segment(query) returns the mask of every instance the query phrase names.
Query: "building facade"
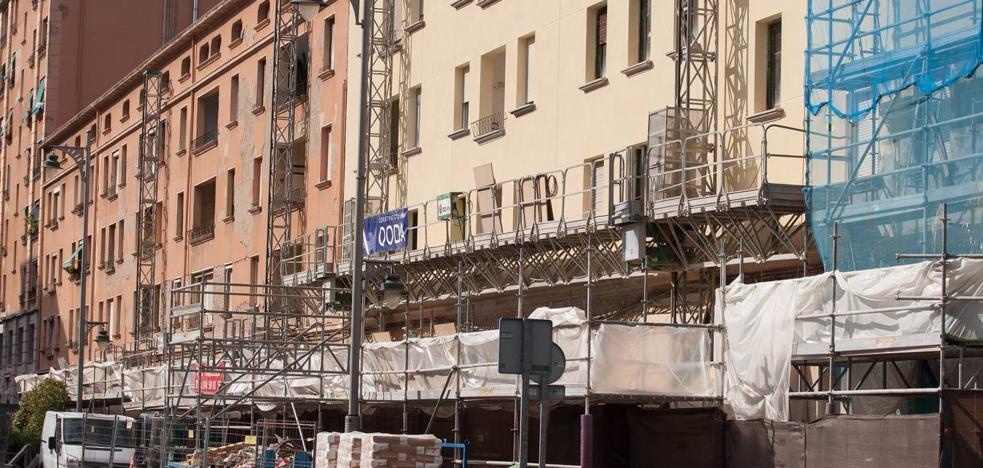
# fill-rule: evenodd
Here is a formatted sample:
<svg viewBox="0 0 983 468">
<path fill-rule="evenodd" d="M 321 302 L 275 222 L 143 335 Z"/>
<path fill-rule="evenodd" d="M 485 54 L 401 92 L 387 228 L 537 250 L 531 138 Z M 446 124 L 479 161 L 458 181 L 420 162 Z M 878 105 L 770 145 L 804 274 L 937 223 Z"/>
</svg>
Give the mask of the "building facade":
<svg viewBox="0 0 983 468">
<path fill-rule="evenodd" d="M 125 1 L 77 2 L 54 0 L 13 0 L 0 3 L 0 43 L 3 117 L 3 142 L 0 154 L 3 186 L 2 231 L 0 242 L 0 309 L 3 313 L 4 345 L 0 347 L 0 367 L 4 371 L 3 403 L 17 403 L 13 376 L 36 366 L 39 331 L 37 312 L 44 293 L 40 279 L 42 224 L 40 212 L 43 196 L 41 162 L 43 156 L 40 145 L 51 131 L 69 119 L 167 40 L 169 34 L 190 24 L 193 14 L 191 2 L 161 2 L 148 6 Z M 116 21 L 119 15 L 144 19 L 130 22 Z M 119 35 L 127 35 L 128 41 L 118 41 Z"/>
<path fill-rule="evenodd" d="M 15 178 L 5 215 L 5 262 L 4 303 L 14 305 L 4 342 L 28 358 L 6 358 L 5 364 L 17 364 L 18 374 L 70 368 L 77 360 L 83 200 L 88 200 L 89 256 L 87 319 L 91 325 L 88 342 L 105 329 L 114 343 L 107 353 L 88 345 L 86 360 L 159 355 L 166 310 L 172 306 L 170 289 L 201 281 L 257 283 L 265 280 L 274 47 L 275 8 L 268 1 L 235 1 L 195 2 L 197 13 L 181 2 L 161 2 L 161 17 L 152 17 L 155 46 L 136 55 L 129 64 L 107 53 L 98 57 L 127 68 L 86 101 L 85 93 L 63 91 L 66 96 L 81 97 L 79 103 L 64 103 L 67 115 L 50 116 L 40 105 L 30 119 L 17 120 L 12 132 L 36 131 L 22 137 L 26 154 L 8 158 L 8 180 Z M 301 237 L 317 226 L 340 224 L 344 119 L 348 11 L 340 5 L 326 7 L 300 27 L 296 107 L 298 115 L 292 177 L 297 198 L 291 213 L 295 219 L 293 235 Z M 82 193 L 83 178 L 70 157 L 58 151 L 62 169 L 41 170 L 40 160 L 51 145 L 83 147 L 90 144 L 89 194 Z M 155 298 L 153 316 L 139 316 L 135 303 L 141 264 L 146 261 L 148 245 L 155 259 Z M 141 229 L 141 193 L 151 179 L 156 183 L 157 204 L 152 216 L 153 233 Z M 140 175 L 148 133 L 159 149 L 155 177 Z M 256 301 L 233 297 L 231 306 L 246 310 Z M 27 326 L 21 310 L 36 313 Z M 27 169 L 29 186 L 20 183 L 20 174 Z M 69 31 L 52 28 L 51 40 Z M 94 41 L 101 35 L 78 32 Z M 56 91 L 49 85 L 48 94 L 53 102 Z M 29 2 L 10 2 L 31 9 Z M 15 117 L 24 109 L 11 109 Z M 8 142 L 6 154 L 14 152 Z"/>
</svg>

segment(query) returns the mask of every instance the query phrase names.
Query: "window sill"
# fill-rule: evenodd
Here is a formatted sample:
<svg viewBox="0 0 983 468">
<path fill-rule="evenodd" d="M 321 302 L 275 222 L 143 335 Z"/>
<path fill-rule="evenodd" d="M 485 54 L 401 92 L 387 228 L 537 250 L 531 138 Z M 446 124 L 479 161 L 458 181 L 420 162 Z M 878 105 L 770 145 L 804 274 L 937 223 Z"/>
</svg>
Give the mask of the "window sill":
<svg viewBox="0 0 983 468">
<path fill-rule="evenodd" d="M 209 150 L 218 146 L 218 138 L 210 142 L 200 146 L 196 148 L 192 151 L 193 155 L 197 156 Z"/>
<path fill-rule="evenodd" d="M 224 126 L 229 130 L 231 130 L 237 127 L 238 125 L 238 120 L 233 120 L 228 123 Z"/>
<path fill-rule="evenodd" d="M 122 264 L 124 260 L 121 256 L 120 258 L 117 258 L 116 261 L 117 264 Z"/>
<path fill-rule="evenodd" d="M 785 117 L 786 115 L 784 109 L 780 107 L 776 107 L 753 114 L 746 117 L 746 121 L 756 124 L 768 123 Z"/>
<path fill-rule="evenodd" d="M 585 93 L 588 93 L 606 86 L 609 84 L 609 80 L 605 77 L 602 77 L 586 83 L 582 86 L 579 89 Z"/>
<path fill-rule="evenodd" d="M 239 45 L 243 43 L 243 39 L 244 38 L 240 37 L 232 41 L 228 44 L 229 49 L 233 49 Z"/>
<path fill-rule="evenodd" d="M 448 135 L 448 137 L 452 140 L 456 140 L 466 136 L 470 135 L 470 130 L 467 128 L 464 128 L 457 130 Z"/>
<path fill-rule="evenodd" d="M 332 184 L 331 180 L 324 180 L 315 184 L 315 187 L 320 190 L 323 190 L 331 187 L 333 185 Z"/>
<path fill-rule="evenodd" d="M 505 131 L 503 127 L 499 129 L 475 137 L 474 140 L 477 144 L 483 144 L 499 138 L 505 135 Z"/>
<path fill-rule="evenodd" d="M 221 57 L 221 53 L 217 52 L 212 54 L 204 61 L 198 64 L 196 68 L 199 70 L 201 70 L 205 68 L 211 64 L 215 62 Z"/>
<path fill-rule="evenodd" d="M 418 146 L 415 146 L 415 147 L 404 150 L 401 154 L 401 156 L 405 157 L 409 157 L 422 153 L 422 147 Z"/>
<path fill-rule="evenodd" d="M 130 116 L 131 115 L 127 114 L 121 117 L 119 121 L 120 123 L 124 123 L 129 120 Z"/>
<path fill-rule="evenodd" d="M 458 0 L 451 3 L 451 6 L 457 9 L 459 9 L 465 6 L 470 3 L 471 3 L 472 0 Z"/>
<path fill-rule="evenodd" d="M 111 193 L 113 194 L 108 194 L 106 198 L 109 201 L 113 201 L 117 199 L 118 197 L 118 193 Z"/>
<path fill-rule="evenodd" d="M 625 76 L 629 77 L 651 69 L 655 66 L 651 60 L 645 60 L 630 66 L 626 68 L 621 71 Z"/>
<path fill-rule="evenodd" d="M 108 128 L 104 128 L 102 132 L 103 135 L 107 135 L 112 131 L 111 127 L 106 127 Z"/>
<path fill-rule="evenodd" d="M 258 204 L 254 204 L 248 211 L 250 214 L 254 214 L 254 215 L 259 213 L 262 211 L 262 207 Z"/>
<path fill-rule="evenodd" d="M 420 19 L 415 22 L 411 24 L 404 28 L 405 33 L 412 33 L 418 31 L 422 29 L 426 26 L 425 20 Z"/>
<path fill-rule="evenodd" d="M 265 112 L 265 108 L 262 104 L 258 104 L 252 109 L 252 113 L 257 116 Z"/>
<path fill-rule="evenodd" d="M 478 1 L 477 1 L 476 5 L 482 8 L 486 8 L 498 2 L 500 0 L 480 0 Z"/>
<path fill-rule="evenodd" d="M 182 83 L 187 80 L 190 79 L 191 75 L 190 73 L 185 73 L 178 78 L 178 82 Z"/>
<path fill-rule="evenodd" d="M 518 117 L 525 115 L 532 112 L 536 110 L 536 106 L 534 102 L 529 102 L 515 109 L 510 112 L 513 116 Z"/>
<path fill-rule="evenodd" d="M 201 236 L 189 241 L 189 244 L 193 246 L 199 245 L 206 242 L 213 240 L 215 237 L 214 233 L 209 234 Z"/>
<path fill-rule="evenodd" d="M 172 240 L 176 242 L 179 242 L 183 240 L 183 235 L 177 235 L 173 237 Z"/>
<path fill-rule="evenodd" d="M 271 19 L 267 18 L 259 22 L 254 26 L 254 30 L 258 31 L 266 27 L 266 26 L 270 24 L 270 20 Z"/>
<path fill-rule="evenodd" d="M 174 154 L 178 157 L 180 157 L 186 154 L 187 151 L 186 148 L 181 148 Z"/>
<path fill-rule="evenodd" d="M 320 80 L 326 80 L 332 78 L 335 74 L 335 70 L 332 68 L 328 69 L 325 69 L 320 72 L 318 76 Z"/>
<path fill-rule="evenodd" d="M 223 220 L 224 223 L 227 224 L 234 222 L 235 218 L 234 215 L 229 215 L 231 216 L 226 216 Z"/>
</svg>

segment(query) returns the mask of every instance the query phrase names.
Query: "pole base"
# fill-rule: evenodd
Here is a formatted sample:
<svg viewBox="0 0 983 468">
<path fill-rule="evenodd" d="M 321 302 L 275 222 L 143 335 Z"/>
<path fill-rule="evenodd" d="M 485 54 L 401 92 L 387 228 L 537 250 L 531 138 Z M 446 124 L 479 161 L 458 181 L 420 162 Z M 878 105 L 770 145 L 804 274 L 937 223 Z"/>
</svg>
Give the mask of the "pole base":
<svg viewBox="0 0 983 468">
<path fill-rule="evenodd" d="M 352 432 L 356 432 L 361 431 L 361 419 L 360 415 L 346 415 L 344 422 L 344 431 L 347 433 Z"/>
</svg>

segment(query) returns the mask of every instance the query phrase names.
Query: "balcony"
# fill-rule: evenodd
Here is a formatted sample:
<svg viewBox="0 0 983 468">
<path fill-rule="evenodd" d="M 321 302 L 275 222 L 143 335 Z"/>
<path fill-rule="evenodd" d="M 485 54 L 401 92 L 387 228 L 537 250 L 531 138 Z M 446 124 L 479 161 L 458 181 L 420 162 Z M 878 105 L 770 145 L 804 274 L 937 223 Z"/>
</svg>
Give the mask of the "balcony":
<svg viewBox="0 0 983 468">
<path fill-rule="evenodd" d="M 196 154 L 203 152 L 208 149 L 217 146 L 218 136 L 218 132 L 217 128 L 212 130 L 206 130 L 192 141 L 192 152 Z"/>
<path fill-rule="evenodd" d="M 479 143 L 483 143 L 504 135 L 504 114 L 500 112 L 496 112 L 471 123 L 471 132 L 474 136 L 474 140 Z"/>
<path fill-rule="evenodd" d="M 189 242 L 193 245 L 205 242 L 214 238 L 215 232 L 215 227 L 214 223 L 209 223 L 207 224 L 201 224 L 193 227 L 188 233 Z"/>
</svg>

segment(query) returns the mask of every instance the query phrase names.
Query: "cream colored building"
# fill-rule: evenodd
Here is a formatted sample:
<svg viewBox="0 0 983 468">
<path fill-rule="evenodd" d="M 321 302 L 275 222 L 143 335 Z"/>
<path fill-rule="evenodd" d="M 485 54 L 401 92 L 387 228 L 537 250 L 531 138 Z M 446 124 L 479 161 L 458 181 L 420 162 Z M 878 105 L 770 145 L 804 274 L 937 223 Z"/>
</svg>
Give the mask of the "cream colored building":
<svg viewBox="0 0 983 468">
<path fill-rule="evenodd" d="M 547 237 L 592 219 L 603 232 L 609 209 L 608 176 L 614 174 L 614 205 L 625 200 L 616 193 L 627 188 L 625 148 L 644 148 L 648 141 L 649 113 L 676 105 L 675 2 L 634 0 L 588 1 L 439 1 L 397 0 L 392 67 L 393 129 L 398 136 L 388 144 L 395 167 L 389 182 L 388 209 L 409 208 L 412 252 L 393 254 L 411 269 L 427 269 L 427 259 Z M 686 175 L 688 200 L 763 186 L 762 130 L 750 120 L 801 128 L 803 119 L 802 85 L 805 32 L 801 26 L 805 6 L 799 2 L 723 1 L 716 5 L 716 28 L 699 29 L 716 48 L 705 61 L 715 78 L 717 151 L 710 151 L 702 170 L 678 170 L 662 179 L 666 190 L 654 189 L 657 169 L 651 149 L 648 189 L 655 199 L 679 199 L 672 189 L 672 177 Z M 787 252 L 744 246 L 748 268 L 776 269 L 801 268 L 804 249 L 796 232 L 786 236 L 796 246 Z M 785 185 L 796 197 L 804 171 L 799 159 L 768 157 L 768 183 Z M 804 140 L 802 132 L 773 127 L 768 133 L 768 152 L 801 156 Z M 645 287 L 660 288 L 668 305 L 669 270 L 689 270 L 685 276 L 699 276 L 707 261 L 653 268 Z M 596 277 L 629 277 L 615 288 L 603 288 L 621 300 L 638 303 L 641 293 L 637 271 L 603 272 Z M 438 197 L 459 192 L 468 215 L 450 222 L 438 219 Z M 514 295 L 516 281 L 503 280 L 500 285 L 467 287 L 472 304 L 487 292 Z M 356 167 L 358 127 L 347 127 L 346 167 Z M 438 307 L 453 295 L 417 291 L 422 303 Z M 530 281 L 524 286 L 577 284 L 578 274 L 572 273 L 562 281 Z M 355 62 L 349 69 L 349 91 L 356 96 L 360 70 Z M 358 122 L 358 101 L 348 100 L 348 119 Z M 730 257 L 737 256 L 739 239 L 726 240 Z M 724 228 L 700 227 L 711 241 Z M 349 55 L 358 61 L 360 42 L 351 40 Z M 346 197 L 353 197 L 354 181 L 348 180 Z M 495 186 L 497 200 L 481 189 Z M 717 188 L 700 188 L 701 178 Z M 500 258 L 511 256 L 504 251 L 492 254 Z M 649 236 L 649 243 L 659 243 L 658 236 Z M 745 130 L 724 130 L 749 125 Z"/>
</svg>

